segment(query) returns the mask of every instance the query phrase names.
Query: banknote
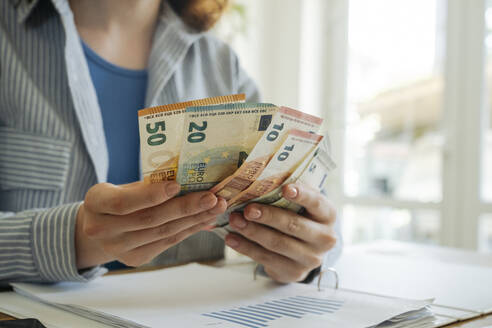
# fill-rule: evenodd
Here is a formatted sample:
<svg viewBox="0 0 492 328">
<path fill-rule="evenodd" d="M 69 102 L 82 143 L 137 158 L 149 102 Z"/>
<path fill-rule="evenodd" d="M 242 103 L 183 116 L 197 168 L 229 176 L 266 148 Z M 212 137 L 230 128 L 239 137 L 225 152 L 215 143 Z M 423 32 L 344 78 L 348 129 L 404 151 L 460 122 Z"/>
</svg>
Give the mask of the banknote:
<svg viewBox="0 0 492 328">
<path fill-rule="evenodd" d="M 270 126 L 258 143 L 251 152 L 241 167 L 228 177 L 211 189 L 215 194 L 224 198 L 229 201 L 251 185 L 260 175 L 280 145 L 285 139 L 286 134 L 292 129 L 296 129 L 316 133 L 319 129 L 323 121 L 321 118 L 314 116 L 286 107 L 280 107 Z"/>
<path fill-rule="evenodd" d="M 279 110 L 275 105 L 269 104 L 236 103 L 215 106 L 190 107 L 186 108 L 183 140 L 178 168 L 178 183 L 180 183 L 182 192 L 186 192 L 198 190 L 208 190 L 222 180 L 233 173 L 243 162 L 271 123 L 273 115 Z"/>
<path fill-rule="evenodd" d="M 329 139 L 327 136 L 323 136 L 323 138 L 313 150 L 308 154 L 300 165 L 296 169 L 281 185 L 270 192 L 249 201 L 247 202 L 249 203 L 253 202 L 267 204 L 272 204 L 282 198 L 282 187 L 290 183 L 301 182 L 319 190 L 322 190 L 327 178 L 329 172 L 333 171 L 337 167 L 331 157 L 331 148 Z"/>
<path fill-rule="evenodd" d="M 240 102 L 244 102 L 245 98 L 244 94 L 233 95 L 214 97 L 142 109 L 138 113 L 140 140 L 141 165 L 145 182 L 152 183 L 176 179 L 184 120 L 184 113 L 186 108 L 192 106 L 201 106 L 223 104 Z"/>
<path fill-rule="evenodd" d="M 325 192 L 325 186 L 329 177 L 329 173 L 335 169 L 336 165 L 329 154 L 322 148 L 318 148 L 316 153 L 305 166 L 297 177 L 294 173 L 292 181 L 287 182 L 286 184 L 296 182 L 312 187 L 324 194 Z M 300 212 L 302 208 L 301 206 L 287 199 L 282 196 L 282 187 L 281 187 L 271 193 L 272 194 L 265 195 L 252 201 L 256 202 L 263 203 L 297 212 Z"/>
<path fill-rule="evenodd" d="M 302 162 L 307 155 L 316 147 L 323 137 L 323 136 L 300 130 L 292 129 L 288 132 L 287 137 L 278 150 L 255 181 L 247 188 L 232 198 L 228 202 L 228 207 L 243 203 L 268 193 L 282 184 L 294 171 Z"/>
<path fill-rule="evenodd" d="M 323 193 L 331 172 L 337 167 L 331 157 L 331 150 L 329 138 L 325 136 L 315 149 L 313 149 L 295 171 L 285 180 L 283 184 L 266 194 L 248 201 L 247 203 L 228 208 L 227 212 L 218 217 L 213 232 L 224 238 L 226 234 L 233 231 L 229 224 L 229 214 L 235 211 L 242 211 L 245 206 L 250 203 L 260 203 L 275 206 L 296 212 L 300 212 L 301 206 L 283 197 L 282 192 L 283 186 L 292 183 L 298 182 L 316 189 Z"/>
</svg>

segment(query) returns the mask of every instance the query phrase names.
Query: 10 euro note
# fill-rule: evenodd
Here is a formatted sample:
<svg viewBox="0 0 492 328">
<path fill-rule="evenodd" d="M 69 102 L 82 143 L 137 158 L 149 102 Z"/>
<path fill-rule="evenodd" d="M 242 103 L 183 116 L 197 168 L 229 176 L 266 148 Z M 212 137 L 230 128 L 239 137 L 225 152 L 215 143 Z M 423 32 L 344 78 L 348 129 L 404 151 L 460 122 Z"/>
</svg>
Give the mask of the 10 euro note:
<svg viewBox="0 0 492 328">
<path fill-rule="evenodd" d="M 229 201 L 246 189 L 258 178 L 267 165 L 274 154 L 285 139 L 288 132 L 292 129 L 316 133 L 319 129 L 323 121 L 321 118 L 311 115 L 286 107 L 280 107 L 277 113 L 273 118 L 272 122 L 258 143 L 251 152 L 241 167 L 240 167 L 232 174 L 211 189 L 211 192 Z"/>
<path fill-rule="evenodd" d="M 296 182 L 300 182 L 316 189 L 321 190 L 325 183 L 329 172 L 335 169 L 336 165 L 331 157 L 331 150 L 330 141 L 327 136 L 323 136 L 322 140 L 318 144 L 305 158 L 303 161 L 287 179 L 278 187 L 270 192 L 247 202 L 256 202 L 266 204 L 272 204 L 282 198 L 282 190 L 283 186 Z M 310 174 L 305 174 L 307 169 Z"/>
<path fill-rule="evenodd" d="M 178 163 L 179 155 L 181 146 L 184 120 L 184 114 L 186 107 L 195 106 L 201 106 L 223 104 L 240 102 L 244 102 L 245 98 L 244 94 L 233 95 L 214 97 L 142 109 L 138 113 L 140 141 L 141 164 L 145 183 L 153 183 L 171 180 L 175 180 L 177 175 Z"/>
<path fill-rule="evenodd" d="M 329 174 L 336 168 L 336 166 L 325 146 L 321 142 L 321 147 L 318 147 L 308 161 L 300 166 L 301 170 L 297 173 L 293 173 L 293 179 L 283 184 L 293 183 L 296 182 L 315 189 L 324 194 L 325 194 L 325 187 L 329 178 Z M 268 194 L 253 200 L 255 202 L 267 204 L 296 212 L 300 212 L 302 210 L 302 206 L 283 197 L 282 192 L 282 187 L 281 187 Z"/>
<path fill-rule="evenodd" d="M 243 162 L 270 124 L 273 116 L 279 108 L 271 104 L 264 104 L 238 103 L 214 106 L 192 107 L 186 108 L 183 141 L 178 169 L 178 181 L 183 192 L 202 190 L 208 190 L 226 177 L 232 174 Z"/>
<path fill-rule="evenodd" d="M 331 172 L 337 167 L 331 157 L 331 152 L 329 138 L 325 135 L 322 140 L 315 149 L 313 149 L 293 173 L 278 187 L 266 194 L 251 200 L 243 204 L 229 208 L 226 213 L 219 216 L 213 231 L 221 237 L 224 238 L 226 234 L 233 231 L 229 225 L 229 217 L 231 212 L 243 210 L 246 205 L 250 203 L 260 203 L 274 206 L 290 210 L 296 212 L 300 212 L 303 207 L 283 197 L 282 190 L 285 185 L 298 182 L 313 188 L 323 193 Z"/>
<path fill-rule="evenodd" d="M 244 203 L 250 200 L 261 196 L 268 193 L 281 185 L 295 170 L 303 161 L 304 159 L 318 144 L 322 140 L 323 136 L 295 129 L 291 129 L 288 133 L 287 137 L 279 149 L 274 155 L 257 179 L 246 189 L 228 201 L 228 207 Z"/>
</svg>

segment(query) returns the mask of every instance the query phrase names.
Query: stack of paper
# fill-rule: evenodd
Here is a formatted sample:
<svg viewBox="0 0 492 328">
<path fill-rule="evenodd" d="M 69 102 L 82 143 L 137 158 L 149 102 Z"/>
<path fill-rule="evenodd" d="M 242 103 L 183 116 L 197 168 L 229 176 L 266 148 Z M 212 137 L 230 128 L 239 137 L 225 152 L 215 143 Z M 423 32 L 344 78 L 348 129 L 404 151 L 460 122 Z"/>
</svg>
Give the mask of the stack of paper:
<svg viewBox="0 0 492 328">
<path fill-rule="evenodd" d="M 380 295 L 390 295 L 396 297 L 421 299 L 432 298 L 436 300 L 430 308 L 439 321 L 447 324 L 492 313 L 492 264 L 489 256 L 475 253 L 449 249 L 445 251 L 431 246 L 419 246 L 395 242 L 384 241 L 362 246 L 355 246 L 345 249 L 344 253 L 335 266 L 341 278 L 340 284 L 342 288 Z"/>
<path fill-rule="evenodd" d="M 409 298 L 436 298 L 437 304 L 460 309 L 466 309 L 486 313 L 492 312 L 492 268 L 485 267 L 464 265 L 460 263 L 447 263 L 419 258 L 409 258 L 380 254 L 373 252 L 349 252 L 336 263 L 337 270 L 342 278 L 341 283 L 342 287 L 372 293 Z"/>
<path fill-rule="evenodd" d="M 22 296 L 14 292 L 0 292 L 0 311 L 15 318 L 19 319 L 36 318 L 47 328 L 65 328 L 68 326 L 71 328 L 107 328 L 110 326 L 79 316 L 70 312 L 64 311 L 54 307 Z"/>
<path fill-rule="evenodd" d="M 416 301 L 383 297 L 343 290 L 326 289 L 320 292 L 312 285 L 297 284 L 279 285 L 266 278 L 259 278 L 255 281 L 251 276 L 225 269 L 212 268 L 195 264 L 156 271 L 102 277 L 88 284 L 80 283 L 61 283 L 57 285 L 13 284 L 15 290 L 22 295 L 115 327 L 159 327 L 166 326 L 189 327 L 204 327 L 213 325 L 223 327 L 299 327 L 301 324 L 306 327 L 336 327 L 340 328 L 395 327 L 411 324 L 411 327 L 435 327 L 434 318 L 426 308 L 430 305 L 430 301 Z"/>
<path fill-rule="evenodd" d="M 375 328 L 398 328 L 402 327 L 411 328 L 423 328 L 440 327 L 441 323 L 437 320 L 432 311 L 427 307 L 426 308 L 418 310 L 405 313 L 392 318 L 374 327 Z"/>
</svg>

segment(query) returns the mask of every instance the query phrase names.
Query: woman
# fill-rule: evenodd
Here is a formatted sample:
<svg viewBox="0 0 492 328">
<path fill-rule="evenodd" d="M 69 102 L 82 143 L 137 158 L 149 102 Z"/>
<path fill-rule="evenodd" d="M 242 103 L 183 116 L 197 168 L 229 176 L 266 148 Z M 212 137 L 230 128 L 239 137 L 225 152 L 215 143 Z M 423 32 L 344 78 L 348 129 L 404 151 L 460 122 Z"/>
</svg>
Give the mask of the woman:
<svg viewBox="0 0 492 328">
<path fill-rule="evenodd" d="M 179 185 L 172 181 L 147 186 L 139 182 L 138 141 L 136 110 L 144 107 L 234 93 L 246 93 L 250 101 L 259 101 L 257 88 L 240 67 L 237 58 L 229 47 L 205 33 L 220 16 L 226 5 L 226 0 L 13 0 L 0 3 L 0 281 L 87 281 L 102 273 L 100 265 L 116 260 L 131 266 L 141 265 L 154 259 L 154 263 L 167 264 L 223 257 L 224 242 L 210 232 L 201 231 L 225 210 L 225 201 L 206 191 L 178 197 Z M 284 196 L 304 206 L 307 214 L 302 216 L 274 207 L 252 204 L 241 214 L 232 215 L 231 224 L 237 232 L 226 237 L 226 244 L 262 264 L 267 274 L 279 282 L 308 281 L 313 278 L 324 257 L 335 255 L 334 211 L 323 195 L 302 185 L 290 185 L 284 189 Z"/>
</svg>

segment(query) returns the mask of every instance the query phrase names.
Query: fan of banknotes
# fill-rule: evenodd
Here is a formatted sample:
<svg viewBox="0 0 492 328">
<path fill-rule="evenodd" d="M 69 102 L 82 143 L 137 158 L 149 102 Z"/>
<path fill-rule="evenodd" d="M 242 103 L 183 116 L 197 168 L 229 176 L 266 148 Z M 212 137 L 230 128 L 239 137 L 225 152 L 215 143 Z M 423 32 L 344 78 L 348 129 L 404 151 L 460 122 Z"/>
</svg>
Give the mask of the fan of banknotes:
<svg viewBox="0 0 492 328">
<path fill-rule="evenodd" d="M 227 201 L 228 209 L 226 213 L 218 218 L 214 230 L 222 238 L 229 230 L 229 213 L 241 209 L 252 201 L 277 206 L 299 212 L 301 207 L 283 198 L 281 190 L 283 185 L 298 181 L 322 190 L 329 172 L 336 167 L 330 155 L 329 137 L 317 134 L 323 119 L 286 107 L 278 107 L 272 104 L 262 103 L 245 103 L 245 94 L 238 94 L 197 100 L 142 109 L 138 112 L 139 120 L 142 171 L 145 183 L 153 183 L 175 179 L 181 186 L 182 193 L 203 190 L 209 190 Z"/>
</svg>

